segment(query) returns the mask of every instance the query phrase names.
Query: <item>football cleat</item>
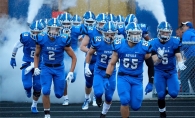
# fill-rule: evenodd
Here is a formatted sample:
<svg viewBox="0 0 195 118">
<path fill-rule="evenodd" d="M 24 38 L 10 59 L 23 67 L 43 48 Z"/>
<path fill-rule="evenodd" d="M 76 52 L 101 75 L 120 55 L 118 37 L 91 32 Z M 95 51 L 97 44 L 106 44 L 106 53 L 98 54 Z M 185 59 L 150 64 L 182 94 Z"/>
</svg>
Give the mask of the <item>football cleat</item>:
<svg viewBox="0 0 195 118">
<path fill-rule="evenodd" d="M 65 99 L 62 105 L 66 106 L 69 105 L 69 99 Z"/>
<path fill-rule="evenodd" d="M 29 99 L 31 96 L 31 90 L 29 91 L 30 90 L 26 90 L 26 94 Z"/>
<path fill-rule="evenodd" d="M 100 116 L 100 118 L 106 118 L 106 115 L 101 113 Z"/>
<path fill-rule="evenodd" d="M 166 118 L 166 112 L 160 112 L 160 118 Z"/>
<path fill-rule="evenodd" d="M 48 115 L 47 113 L 47 116 L 46 114 L 44 118 L 51 118 L 49 113 Z"/>
<path fill-rule="evenodd" d="M 96 100 L 95 96 L 93 96 L 93 100 L 92 104 L 93 106 L 97 106 Z"/>
<path fill-rule="evenodd" d="M 31 111 L 32 113 L 37 114 L 39 111 L 38 112 L 37 107 L 31 107 Z"/>
<path fill-rule="evenodd" d="M 99 108 L 100 107 L 102 106 L 102 98 L 96 98 L 96 102 Z"/>
<path fill-rule="evenodd" d="M 82 110 L 87 110 L 89 106 L 90 101 L 91 103 L 91 98 L 87 99 L 86 98 L 82 106 Z"/>
</svg>

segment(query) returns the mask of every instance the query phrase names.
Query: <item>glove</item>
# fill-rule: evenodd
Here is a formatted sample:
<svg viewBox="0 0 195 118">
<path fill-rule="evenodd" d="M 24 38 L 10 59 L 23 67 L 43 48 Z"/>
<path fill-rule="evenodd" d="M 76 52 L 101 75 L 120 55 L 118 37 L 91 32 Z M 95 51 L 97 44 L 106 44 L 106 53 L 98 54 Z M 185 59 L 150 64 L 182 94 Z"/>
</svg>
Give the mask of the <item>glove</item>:
<svg viewBox="0 0 195 118">
<path fill-rule="evenodd" d="M 30 66 L 28 66 L 25 70 L 25 75 L 29 73 L 34 67 L 34 62 L 31 62 Z"/>
<path fill-rule="evenodd" d="M 161 50 L 161 48 L 158 48 L 157 51 L 157 55 L 159 59 L 162 59 L 164 56 L 164 49 Z"/>
<path fill-rule="evenodd" d="M 40 69 L 39 68 L 35 68 L 34 70 L 34 74 L 35 76 L 40 75 Z"/>
<path fill-rule="evenodd" d="M 69 72 L 66 78 L 67 83 L 70 84 L 73 78 L 73 72 Z"/>
<path fill-rule="evenodd" d="M 16 66 L 16 62 L 15 58 L 11 58 L 10 64 L 14 70 L 14 66 Z"/>
<path fill-rule="evenodd" d="M 145 95 L 147 95 L 147 93 L 151 92 L 153 89 L 153 84 L 152 83 L 148 83 L 145 89 Z"/>
<path fill-rule="evenodd" d="M 109 81 L 108 77 L 107 79 L 106 77 L 103 81 L 104 86 L 105 90 L 108 90 L 109 85 L 110 87 Z"/>
<path fill-rule="evenodd" d="M 181 62 L 178 62 L 178 66 L 180 70 L 185 70 L 187 68 L 184 64 L 182 60 Z"/>
<path fill-rule="evenodd" d="M 85 75 L 88 77 L 90 77 L 92 74 L 89 68 L 89 63 L 86 63 L 85 66 Z"/>
</svg>

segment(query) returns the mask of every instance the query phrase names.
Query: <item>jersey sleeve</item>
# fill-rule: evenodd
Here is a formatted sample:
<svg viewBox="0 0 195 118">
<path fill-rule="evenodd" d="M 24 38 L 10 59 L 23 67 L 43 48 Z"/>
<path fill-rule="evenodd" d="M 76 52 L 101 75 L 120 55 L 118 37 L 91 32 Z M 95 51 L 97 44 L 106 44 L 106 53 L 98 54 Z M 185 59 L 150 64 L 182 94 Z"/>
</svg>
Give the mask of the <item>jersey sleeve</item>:
<svg viewBox="0 0 195 118">
<path fill-rule="evenodd" d="M 124 39 L 119 38 L 115 39 L 113 44 L 112 45 L 112 50 L 116 52 L 117 52 L 120 47 L 121 47 L 122 43 L 125 43 L 125 39 Z"/>
<path fill-rule="evenodd" d="M 30 35 L 30 33 L 28 32 L 23 32 L 25 33 L 21 33 L 20 36 L 20 41 L 22 44 L 26 44 L 24 43 L 28 42 Z"/>
<path fill-rule="evenodd" d="M 95 36 L 91 41 L 91 44 L 92 48 L 97 49 L 103 40 L 103 37 L 99 36 Z"/>
<path fill-rule="evenodd" d="M 174 45 L 173 49 L 176 49 L 182 46 L 182 42 L 181 42 L 179 37 L 172 37 L 173 39 L 173 47 Z"/>
</svg>

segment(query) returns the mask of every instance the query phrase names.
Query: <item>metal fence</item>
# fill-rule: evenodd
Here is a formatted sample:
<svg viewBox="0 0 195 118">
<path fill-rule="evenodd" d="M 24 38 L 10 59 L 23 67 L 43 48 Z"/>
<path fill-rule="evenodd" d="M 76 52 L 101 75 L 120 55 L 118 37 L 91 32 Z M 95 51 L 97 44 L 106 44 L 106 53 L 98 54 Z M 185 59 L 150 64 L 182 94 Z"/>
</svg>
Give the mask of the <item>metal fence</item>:
<svg viewBox="0 0 195 118">
<path fill-rule="evenodd" d="M 180 85 L 180 91 L 178 97 L 195 97 L 195 42 L 182 42 L 181 52 L 183 60 L 184 60 L 184 64 L 188 67 L 186 69 L 182 71 L 178 70 L 178 77 Z M 157 93 L 155 89 L 155 87 L 154 86 L 153 95 L 154 98 L 157 97 Z M 170 97 L 169 95 L 166 97 Z"/>
</svg>

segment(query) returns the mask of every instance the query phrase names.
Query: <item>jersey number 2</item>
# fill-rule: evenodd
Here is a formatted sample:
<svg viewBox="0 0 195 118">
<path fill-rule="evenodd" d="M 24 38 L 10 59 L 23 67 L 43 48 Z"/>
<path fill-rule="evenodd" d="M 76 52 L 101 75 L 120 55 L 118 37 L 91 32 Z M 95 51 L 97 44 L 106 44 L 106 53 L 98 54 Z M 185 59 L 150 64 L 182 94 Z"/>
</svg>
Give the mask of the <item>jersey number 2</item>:
<svg viewBox="0 0 195 118">
<path fill-rule="evenodd" d="M 54 55 L 55 57 L 55 52 L 51 51 L 47 52 L 49 53 L 49 60 L 55 60 Z"/>
</svg>

